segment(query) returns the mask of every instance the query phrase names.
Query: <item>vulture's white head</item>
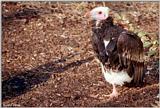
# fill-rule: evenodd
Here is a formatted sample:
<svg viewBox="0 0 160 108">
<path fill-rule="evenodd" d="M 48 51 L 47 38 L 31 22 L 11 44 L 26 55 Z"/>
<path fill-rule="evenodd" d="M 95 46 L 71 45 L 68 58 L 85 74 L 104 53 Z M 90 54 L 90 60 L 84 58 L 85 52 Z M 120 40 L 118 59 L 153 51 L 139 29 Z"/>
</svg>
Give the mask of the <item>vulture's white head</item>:
<svg viewBox="0 0 160 108">
<path fill-rule="evenodd" d="M 93 9 L 92 9 L 89 14 L 90 14 L 91 19 L 94 20 L 99 21 L 107 19 L 109 15 L 109 10 L 111 10 L 107 7 L 97 7 Z"/>
</svg>

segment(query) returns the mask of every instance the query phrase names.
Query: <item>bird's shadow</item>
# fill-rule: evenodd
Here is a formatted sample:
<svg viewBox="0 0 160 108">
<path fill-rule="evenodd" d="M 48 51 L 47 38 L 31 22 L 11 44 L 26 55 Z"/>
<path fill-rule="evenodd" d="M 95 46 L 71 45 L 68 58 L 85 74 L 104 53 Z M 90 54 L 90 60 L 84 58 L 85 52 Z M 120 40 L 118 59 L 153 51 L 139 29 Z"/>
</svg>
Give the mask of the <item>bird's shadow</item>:
<svg viewBox="0 0 160 108">
<path fill-rule="evenodd" d="M 81 64 L 86 63 L 94 59 L 94 57 L 90 57 L 82 60 L 77 60 L 73 62 L 66 64 L 67 59 L 71 59 L 71 58 L 76 55 L 73 55 L 69 56 L 59 59 L 55 61 L 50 62 L 39 66 L 30 70 L 19 72 L 17 72 L 22 74 L 20 74 L 10 78 L 9 79 L 2 82 L 2 100 L 7 100 L 25 93 L 35 86 L 36 85 L 40 84 L 47 81 L 51 76 L 54 72 L 54 74 L 56 73 L 63 72 L 73 67 L 83 65 Z M 63 63 L 67 65 L 61 66 L 57 66 L 58 63 Z"/>
</svg>

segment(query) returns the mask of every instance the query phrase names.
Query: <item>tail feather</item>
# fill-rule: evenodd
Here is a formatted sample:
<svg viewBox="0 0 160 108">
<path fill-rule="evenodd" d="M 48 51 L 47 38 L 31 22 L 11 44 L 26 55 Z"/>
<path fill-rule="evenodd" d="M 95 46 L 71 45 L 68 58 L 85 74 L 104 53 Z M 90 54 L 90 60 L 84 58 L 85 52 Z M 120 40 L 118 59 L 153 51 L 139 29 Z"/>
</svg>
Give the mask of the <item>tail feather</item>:
<svg viewBox="0 0 160 108">
<path fill-rule="evenodd" d="M 144 62 L 135 62 L 134 60 L 133 64 L 134 72 L 133 79 L 133 83 L 138 86 L 142 84 L 143 84 L 144 72 Z"/>
</svg>

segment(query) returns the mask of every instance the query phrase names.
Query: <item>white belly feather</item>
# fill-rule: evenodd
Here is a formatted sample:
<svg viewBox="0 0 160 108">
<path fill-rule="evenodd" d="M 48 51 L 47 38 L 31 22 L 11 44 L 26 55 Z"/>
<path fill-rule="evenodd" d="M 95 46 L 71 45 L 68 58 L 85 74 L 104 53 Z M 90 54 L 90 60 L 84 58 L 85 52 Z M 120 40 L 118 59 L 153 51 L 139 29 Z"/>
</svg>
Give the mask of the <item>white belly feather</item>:
<svg viewBox="0 0 160 108">
<path fill-rule="evenodd" d="M 132 82 L 130 81 L 134 78 L 132 77 L 131 77 L 127 74 L 128 73 L 124 71 L 114 72 L 111 70 L 113 69 L 107 70 L 105 69 L 102 63 L 101 66 L 103 75 L 104 73 L 105 80 L 111 84 L 121 85 L 122 86 L 125 82 L 129 82 L 127 83 Z"/>
<path fill-rule="evenodd" d="M 110 71 L 106 71 L 104 74 L 105 80 L 110 83 L 112 84 L 121 85 L 121 87 L 124 83 L 125 82 L 129 82 L 127 83 L 131 82 L 132 78 L 126 73 L 128 72 L 123 71 L 117 72 L 113 72 L 111 69 Z"/>
</svg>

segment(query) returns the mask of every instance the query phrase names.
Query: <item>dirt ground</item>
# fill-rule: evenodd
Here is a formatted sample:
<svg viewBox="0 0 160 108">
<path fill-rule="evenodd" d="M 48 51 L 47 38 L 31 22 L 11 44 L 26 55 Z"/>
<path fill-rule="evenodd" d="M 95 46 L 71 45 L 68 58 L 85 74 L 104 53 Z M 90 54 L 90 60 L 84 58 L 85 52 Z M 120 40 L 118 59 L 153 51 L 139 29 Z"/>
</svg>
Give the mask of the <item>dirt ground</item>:
<svg viewBox="0 0 160 108">
<path fill-rule="evenodd" d="M 158 32 L 159 7 L 158 2 L 83 2 L 11 2 L 3 2 L 2 5 L 2 106 L 12 106 L 31 107 L 38 106 L 36 107 L 77 106 L 84 106 L 88 107 L 99 106 L 122 107 L 127 106 L 134 107 L 132 106 L 141 107 L 160 106 L 159 102 L 159 72 L 158 68 L 159 64 L 159 53 L 157 43 L 159 33 Z M 88 19 L 84 17 L 85 13 L 94 7 L 104 5 L 105 5 L 111 8 L 111 14 L 115 19 L 115 23 L 121 22 L 129 29 L 134 31 L 138 30 L 139 34 L 144 34 L 142 31 L 146 33 L 142 38 L 149 39 L 148 42 L 153 41 L 155 42 L 144 50 L 147 52 L 145 57 L 147 69 L 143 87 L 133 87 L 117 86 L 118 90 L 121 94 L 116 98 L 109 100 L 104 95 L 111 93 L 112 87 L 109 83 L 106 82 L 103 76 L 99 65 L 95 59 L 90 40 L 91 32 L 91 27 Z M 122 22 L 119 16 L 126 17 L 121 19 L 125 20 Z"/>
</svg>

